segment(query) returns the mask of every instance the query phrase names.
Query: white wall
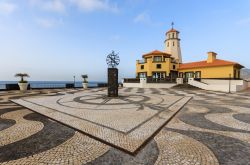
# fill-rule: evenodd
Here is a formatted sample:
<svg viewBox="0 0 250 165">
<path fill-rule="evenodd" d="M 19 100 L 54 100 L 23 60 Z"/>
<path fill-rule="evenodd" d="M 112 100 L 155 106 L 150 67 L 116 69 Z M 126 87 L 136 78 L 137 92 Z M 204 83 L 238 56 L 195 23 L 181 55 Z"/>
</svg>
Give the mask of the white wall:
<svg viewBox="0 0 250 165">
<path fill-rule="evenodd" d="M 202 79 L 201 81 L 208 84 L 221 84 L 226 85 L 224 84 L 229 84 L 229 80 L 225 80 L 211 79 Z M 235 85 L 243 85 L 243 80 L 230 80 L 230 84 Z"/>
<path fill-rule="evenodd" d="M 141 78 L 140 81 L 140 83 L 123 83 L 123 87 L 134 88 L 170 88 L 177 85 L 176 83 L 148 83 L 146 82 L 146 78 Z"/>
<path fill-rule="evenodd" d="M 142 88 L 141 84 L 139 83 L 123 83 L 123 87 L 132 88 Z"/>
<path fill-rule="evenodd" d="M 248 88 L 250 88 L 250 81 L 248 81 Z"/>
<path fill-rule="evenodd" d="M 231 80 L 230 84 L 230 90 L 229 88 L 229 80 L 225 80 L 209 79 L 202 79 L 202 82 L 196 81 L 192 78 L 191 77 L 188 81 L 188 84 L 195 86 L 202 89 L 216 91 L 229 92 L 229 89 L 231 93 L 232 92 L 235 92 L 245 90 L 247 88 L 248 84 L 246 81 L 242 80 Z"/>
<path fill-rule="evenodd" d="M 148 83 L 142 88 L 173 88 L 171 87 L 176 86 L 176 84 L 174 83 Z"/>
</svg>

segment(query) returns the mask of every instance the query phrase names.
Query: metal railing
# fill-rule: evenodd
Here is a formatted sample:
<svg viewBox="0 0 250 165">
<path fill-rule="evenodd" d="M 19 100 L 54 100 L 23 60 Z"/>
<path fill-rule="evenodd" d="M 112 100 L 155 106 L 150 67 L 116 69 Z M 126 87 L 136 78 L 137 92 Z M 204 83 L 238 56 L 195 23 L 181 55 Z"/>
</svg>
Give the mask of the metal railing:
<svg viewBox="0 0 250 165">
<path fill-rule="evenodd" d="M 174 79 L 172 79 L 168 77 L 164 78 L 147 78 L 147 83 L 174 83 L 177 81 Z"/>
<path fill-rule="evenodd" d="M 66 88 L 66 84 L 64 83 L 30 83 L 31 90 L 32 89 L 46 89 L 61 88 Z"/>
<path fill-rule="evenodd" d="M 72 82 L 29 82 L 29 88 L 32 89 L 54 89 L 71 88 L 82 88 L 82 83 L 80 82 L 76 82 L 75 84 Z M 19 88 L 17 83 L 0 83 L 0 90 L 18 90 Z M 88 85 L 90 88 L 97 87 L 98 87 L 98 83 L 89 83 Z"/>
<path fill-rule="evenodd" d="M 126 78 L 125 80 L 124 78 L 124 83 L 140 83 L 140 79 L 138 78 Z"/>
<path fill-rule="evenodd" d="M 145 64 L 147 62 L 144 60 L 138 60 L 138 63 L 141 64 Z"/>
<path fill-rule="evenodd" d="M 6 90 L 6 85 L 4 84 L 0 84 L 0 90 Z"/>
<path fill-rule="evenodd" d="M 176 79 L 166 78 L 145 78 L 147 79 L 147 83 L 175 83 L 176 81 Z M 126 78 L 128 79 L 124 79 L 124 83 L 140 83 L 140 78 Z"/>
</svg>

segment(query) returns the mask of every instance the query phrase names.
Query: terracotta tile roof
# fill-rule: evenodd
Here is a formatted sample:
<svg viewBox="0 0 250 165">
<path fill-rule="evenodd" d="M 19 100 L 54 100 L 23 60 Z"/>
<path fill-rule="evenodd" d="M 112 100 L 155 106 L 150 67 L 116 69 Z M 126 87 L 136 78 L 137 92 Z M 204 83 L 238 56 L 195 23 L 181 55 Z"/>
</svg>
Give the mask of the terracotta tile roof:
<svg viewBox="0 0 250 165">
<path fill-rule="evenodd" d="M 172 28 L 171 30 L 170 28 L 170 30 L 166 32 L 166 34 L 171 32 L 175 32 L 179 33 L 179 31 L 177 31 L 177 30 Z"/>
<path fill-rule="evenodd" d="M 153 55 L 162 55 L 170 57 L 172 55 L 165 52 L 162 52 L 158 50 L 154 50 L 154 51 L 144 54 L 143 57 L 151 55 L 155 56 Z"/>
<path fill-rule="evenodd" d="M 205 67 L 220 66 L 235 65 L 237 65 L 242 68 L 245 67 L 235 62 L 228 61 L 217 59 L 215 61 L 211 63 L 207 63 L 207 61 L 202 61 L 187 63 L 180 64 L 179 70 L 180 69 L 185 69 L 196 68 Z"/>
</svg>

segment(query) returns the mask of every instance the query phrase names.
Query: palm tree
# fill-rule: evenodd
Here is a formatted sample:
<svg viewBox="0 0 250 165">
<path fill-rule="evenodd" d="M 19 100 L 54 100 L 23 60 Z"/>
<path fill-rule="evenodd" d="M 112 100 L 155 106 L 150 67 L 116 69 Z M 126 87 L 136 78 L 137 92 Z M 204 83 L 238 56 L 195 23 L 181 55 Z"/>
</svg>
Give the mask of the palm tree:
<svg viewBox="0 0 250 165">
<path fill-rule="evenodd" d="M 20 77 L 21 78 L 20 83 L 26 83 L 28 81 L 24 80 L 24 77 L 28 77 L 30 76 L 26 73 L 18 73 L 14 75 L 16 76 L 14 77 Z"/>
<path fill-rule="evenodd" d="M 84 80 L 83 81 L 84 83 L 88 83 L 87 79 L 88 77 L 88 75 L 81 75 L 81 76 Z"/>
</svg>

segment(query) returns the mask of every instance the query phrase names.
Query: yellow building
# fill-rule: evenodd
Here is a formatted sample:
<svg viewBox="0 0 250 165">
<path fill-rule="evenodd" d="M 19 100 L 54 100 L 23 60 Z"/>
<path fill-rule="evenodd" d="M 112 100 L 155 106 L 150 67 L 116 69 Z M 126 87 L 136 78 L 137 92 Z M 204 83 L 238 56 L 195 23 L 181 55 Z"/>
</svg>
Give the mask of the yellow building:
<svg viewBox="0 0 250 165">
<path fill-rule="evenodd" d="M 240 79 L 240 70 L 243 66 L 235 62 L 228 61 L 217 59 L 217 54 L 213 52 L 208 52 L 207 60 L 195 62 L 187 63 L 182 63 L 181 49 L 180 46 L 179 32 L 172 28 L 166 33 L 165 48 L 165 52 L 163 52 L 156 50 L 146 54 L 142 56 L 143 60 L 137 60 L 136 65 L 136 74 L 137 78 L 143 78 L 145 77 L 155 79 L 167 79 L 174 80 L 178 77 L 184 78 L 185 81 L 189 78 L 225 79 L 227 78 Z"/>
<path fill-rule="evenodd" d="M 156 50 L 154 51 L 143 55 L 143 61 L 137 60 L 136 69 L 137 77 L 140 78 L 148 77 L 156 79 L 164 79 L 168 77 L 175 78 L 179 77 L 178 76 L 178 72 L 177 70 L 179 67 L 179 62 L 178 64 L 172 56 L 171 58 L 171 54 L 170 54 Z"/>
</svg>

